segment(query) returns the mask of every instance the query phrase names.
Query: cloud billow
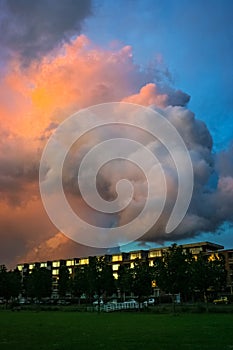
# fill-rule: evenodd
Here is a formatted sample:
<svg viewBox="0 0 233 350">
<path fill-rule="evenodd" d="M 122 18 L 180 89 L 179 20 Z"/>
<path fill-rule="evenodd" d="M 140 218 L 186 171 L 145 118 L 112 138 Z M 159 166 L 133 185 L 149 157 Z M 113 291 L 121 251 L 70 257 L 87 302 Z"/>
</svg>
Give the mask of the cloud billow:
<svg viewBox="0 0 233 350">
<path fill-rule="evenodd" d="M 0 176 L 0 231 L 1 236 L 0 257 L 3 264 L 8 248 L 9 254 L 8 261 L 27 258 L 31 260 L 41 259 L 36 247 L 43 247 L 43 259 L 57 257 L 51 247 L 52 237 L 61 244 L 61 258 L 65 240 L 50 223 L 40 200 L 38 185 L 38 171 L 41 154 L 47 139 L 59 124 L 73 113 L 95 104 L 116 101 L 130 102 L 158 109 L 177 128 L 189 151 L 194 170 L 194 192 L 188 213 L 178 228 L 170 234 L 166 234 L 164 229 L 176 196 L 177 178 L 171 159 L 161 149 L 158 142 L 144 139 L 144 135 L 132 133 L 133 138 L 137 136 L 153 151 L 161 155 L 160 162 L 165 170 L 168 190 L 168 196 L 165 209 L 159 222 L 141 239 L 154 242 L 175 241 L 184 238 L 193 237 L 204 231 L 216 232 L 223 222 L 233 222 L 232 212 L 233 200 L 233 169 L 232 162 L 233 156 L 232 147 L 216 155 L 212 152 L 213 140 L 205 124 L 196 118 L 187 106 L 190 97 L 185 93 L 159 83 L 155 72 L 148 72 L 135 64 L 131 47 L 127 46 L 117 49 L 103 49 L 94 45 L 83 34 L 70 42 L 62 43 L 66 29 L 59 33 L 61 47 L 52 55 L 45 55 L 49 46 L 39 46 L 40 34 L 32 33 L 38 50 L 33 47 L 29 33 L 19 32 L 19 41 L 15 44 L 9 27 L 3 40 L 17 54 L 8 63 L 1 81 L 0 103 L 1 107 Z M 67 195 L 79 214 L 91 218 L 93 224 L 101 225 L 104 219 L 104 226 L 110 227 L 122 224 L 139 213 L 144 202 L 146 190 L 144 178 L 127 164 L 117 162 L 102 169 L 99 179 L 99 188 L 106 201 L 115 197 L 115 184 L 120 174 L 133 180 L 135 192 L 131 206 L 112 218 L 106 216 L 92 215 L 85 207 L 76 186 L 77 168 L 72 168 L 72 164 L 78 165 L 88 148 L 103 137 L 119 136 L 121 130 L 111 129 L 87 136 L 77 147 L 76 152 L 64 171 L 64 183 Z M 26 45 L 29 50 L 28 58 L 42 57 L 36 63 L 31 60 L 22 68 L 22 59 L 25 55 Z M 17 15 L 12 22 L 11 28 L 19 22 L 18 5 L 14 11 L 10 0 L 12 14 L 17 11 Z M 77 248 L 77 256 L 85 251 L 77 245 L 71 249 L 67 247 L 66 256 Z M 16 244 L 11 252 L 9 248 L 9 236 Z M 6 12 L 10 15 L 9 8 L 1 15 L 1 23 Z M 210 182 L 215 175 L 215 183 Z M 24 42 L 25 34 L 29 38 Z"/>
</svg>

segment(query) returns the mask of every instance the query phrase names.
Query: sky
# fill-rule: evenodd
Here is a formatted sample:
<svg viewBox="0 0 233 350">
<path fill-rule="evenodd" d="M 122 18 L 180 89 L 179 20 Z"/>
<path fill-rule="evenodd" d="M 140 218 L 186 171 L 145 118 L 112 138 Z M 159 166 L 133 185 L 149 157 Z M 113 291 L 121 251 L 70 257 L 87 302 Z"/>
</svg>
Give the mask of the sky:
<svg viewBox="0 0 233 350">
<path fill-rule="evenodd" d="M 164 235 L 164 226 L 174 199 L 176 180 L 170 160 L 165 155 L 162 160 L 169 184 L 168 193 L 168 204 L 159 223 L 139 241 L 123 249 L 143 249 L 172 242 L 185 243 L 205 240 L 222 244 L 227 248 L 233 248 L 233 69 L 233 5 L 232 1 L 144 0 L 106 0 L 66 1 L 44 0 L 39 1 L 21 0 L 0 0 L 0 121 L 0 234 L 1 238 L 0 253 L 0 262 L 12 267 L 18 262 L 37 261 L 105 253 L 105 249 L 97 249 L 76 243 L 68 238 L 55 227 L 48 217 L 41 200 L 38 181 L 40 160 L 45 144 L 58 125 L 72 114 L 83 108 L 105 102 L 129 102 L 160 109 L 168 120 L 177 128 L 188 146 L 194 169 L 194 191 L 189 210 L 179 228 L 169 235 Z M 91 216 L 92 223 L 107 226 L 124 224 L 129 217 L 136 215 L 144 199 L 144 183 L 140 174 L 125 164 L 116 163 L 113 167 L 106 168 L 101 175 L 100 186 L 106 198 L 111 198 L 115 181 L 119 180 L 116 174 L 121 172 L 134 178 L 136 201 L 122 214 L 112 217 L 90 215 L 79 194 L 67 182 L 67 196 L 78 212 L 86 218 Z M 86 149 L 86 145 L 91 145 L 103 134 L 86 137 L 84 144 L 78 145 L 71 156 L 78 164 Z M 73 182 L 75 175 L 70 169 L 68 160 L 65 175 Z M 104 137 L 108 137 L 113 131 L 104 131 Z M 150 149 L 159 149 L 155 142 Z"/>
</svg>

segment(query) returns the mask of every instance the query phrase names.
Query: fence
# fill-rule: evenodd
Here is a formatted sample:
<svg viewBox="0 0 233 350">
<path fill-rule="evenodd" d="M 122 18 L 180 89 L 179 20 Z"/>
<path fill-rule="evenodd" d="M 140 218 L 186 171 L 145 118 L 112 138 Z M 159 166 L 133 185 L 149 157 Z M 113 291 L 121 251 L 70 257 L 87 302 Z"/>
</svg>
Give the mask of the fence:
<svg viewBox="0 0 233 350">
<path fill-rule="evenodd" d="M 139 309 L 139 304 L 134 302 L 132 302 L 128 301 L 130 302 L 114 303 L 110 303 L 103 305 L 100 306 L 100 309 L 101 311 L 110 312 L 122 310 L 131 309 Z M 98 309 L 98 306 L 97 307 Z"/>
</svg>

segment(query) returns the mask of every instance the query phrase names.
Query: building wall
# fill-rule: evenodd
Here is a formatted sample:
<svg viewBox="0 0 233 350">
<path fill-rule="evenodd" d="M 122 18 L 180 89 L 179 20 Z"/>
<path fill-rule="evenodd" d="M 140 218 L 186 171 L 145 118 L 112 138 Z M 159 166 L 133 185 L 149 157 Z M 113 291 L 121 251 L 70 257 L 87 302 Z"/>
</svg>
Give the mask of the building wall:
<svg viewBox="0 0 233 350">
<path fill-rule="evenodd" d="M 57 287 L 59 275 L 59 270 L 60 266 L 66 266 L 69 270 L 70 275 L 73 275 L 76 267 L 79 266 L 84 266 L 89 263 L 89 257 L 84 257 L 80 258 L 74 258 L 63 260 L 48 261 L 28 263 L 22 264 L 18 264 L 17 267 L 23 276 L 30 274 L 34 267 L 45 267 L 52 271 L 53 283 L 53 293 L 55 297 L 57 294 Z M 161 248 L 156 248 L 148 250 L 143 250 L 133 251 L 125 253 L 124 252 L 116 254 L 110 255 L 104 255 L 110 265 L 112 266 L 113 275 L 116 280 L 118 277 L 118 270 L 121 264 L 128 264 L 133 269 L 135 259 L 148 259 L 150 265 L 153 266 L 153 262 L 155 258 L 161 257 L 163 252 L 168 248 L 163 247 Z M 210 256 L 214 254 L 223 254 L 225 258 L 227 274 L 227 280 L 228 286 L 232 292 L 233 274 L 233 250 L 223 250 L 223 246 L 208 242 L 202 242 L 198 243 L 182 245 L 183 249 L 190 252 L 195 256 L 201 253 L 207 254 Z"/>
</svg>

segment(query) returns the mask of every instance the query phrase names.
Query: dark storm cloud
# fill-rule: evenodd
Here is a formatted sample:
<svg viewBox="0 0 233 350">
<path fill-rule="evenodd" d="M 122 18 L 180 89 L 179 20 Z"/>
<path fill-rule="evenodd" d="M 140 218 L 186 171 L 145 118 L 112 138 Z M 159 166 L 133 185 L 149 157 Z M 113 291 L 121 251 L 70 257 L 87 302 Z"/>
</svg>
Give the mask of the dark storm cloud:
<svg viewBox="0 0 233 350">
<path fill-rule="evenodd" d="M 91 0 L 68 0 L 64 1 L 48 0 L 30 1 L 32 0 L 0 0 L 0 29 L 1 33 L 0 40 L 0 45 L 6 49 L 18 53 L 26 60 L 37 58 L 48 52 L 61 42 L 69 40 L 71 36 L 80 32 L 82 21 L 91 14 Z"/>
</svg>

